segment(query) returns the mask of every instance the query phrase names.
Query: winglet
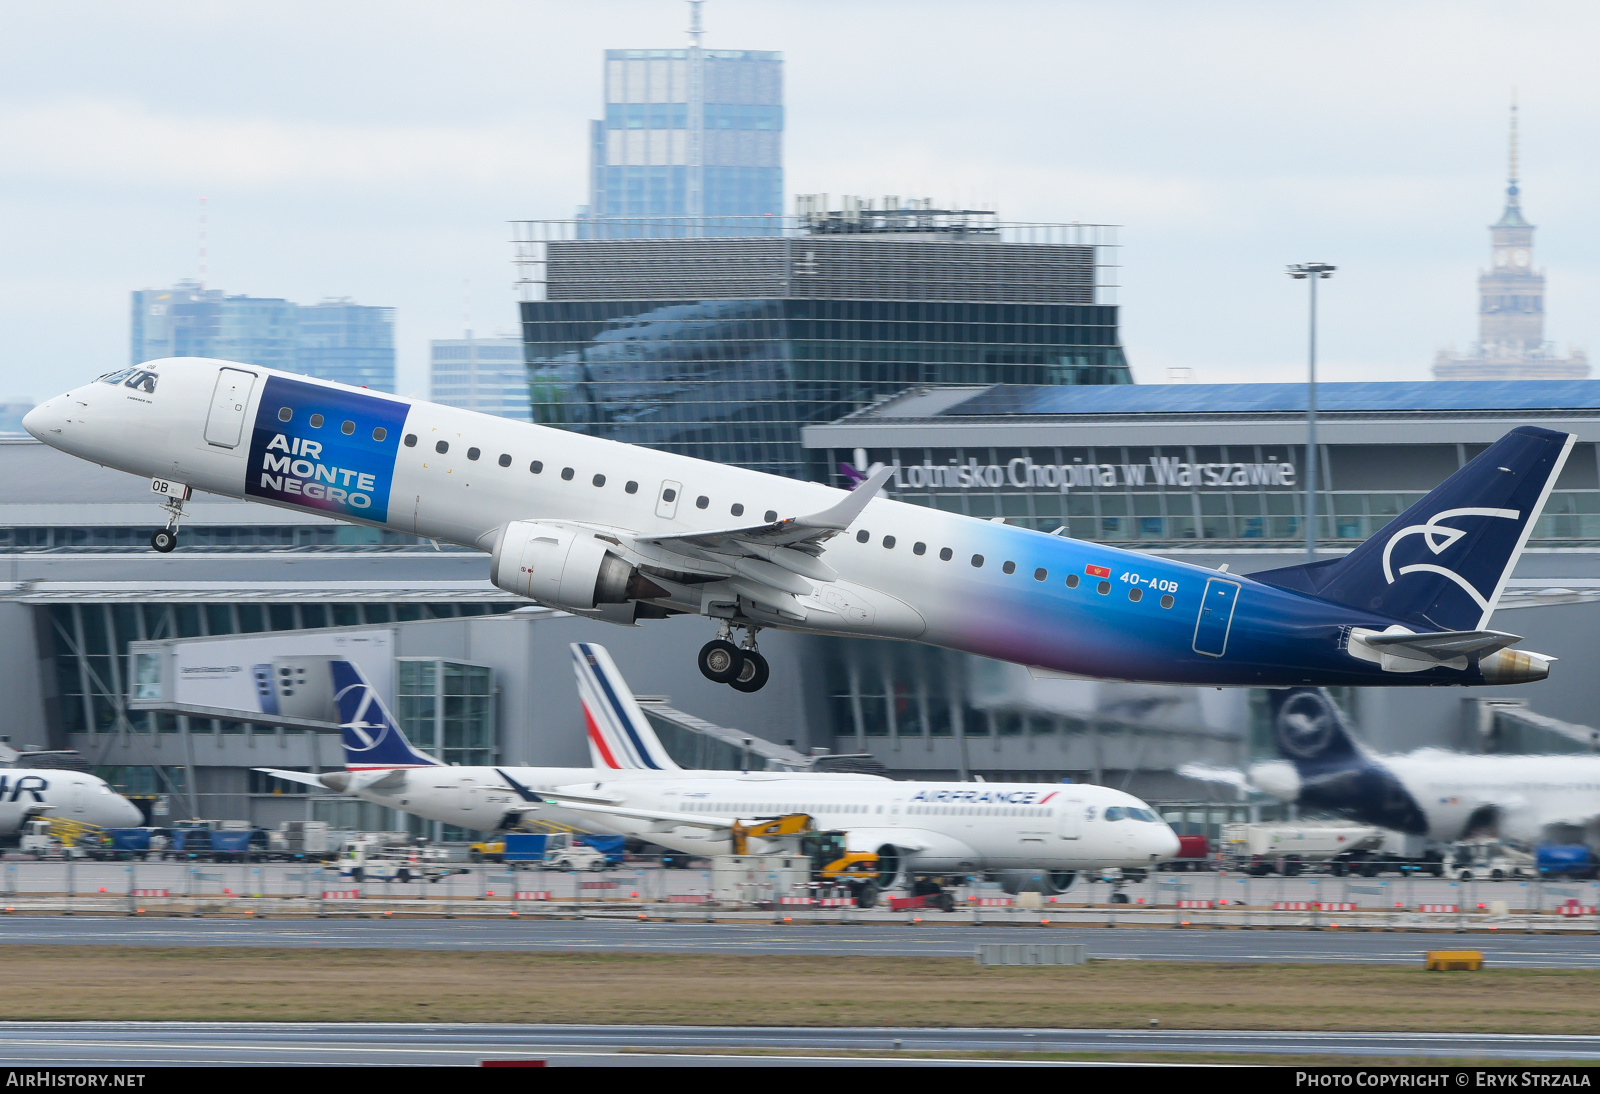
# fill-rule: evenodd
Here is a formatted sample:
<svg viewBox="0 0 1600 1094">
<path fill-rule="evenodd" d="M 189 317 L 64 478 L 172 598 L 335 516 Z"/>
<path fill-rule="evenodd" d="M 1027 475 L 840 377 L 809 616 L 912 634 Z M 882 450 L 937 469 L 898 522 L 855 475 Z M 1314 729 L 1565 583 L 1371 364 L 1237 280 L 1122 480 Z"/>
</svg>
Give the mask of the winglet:
<svg viewBox="0 0 1600 1094">
<path fill-rule="evenodd" d="M 885 465 L 877 470 L 836 505 L 821 512 L 796 518 L 794 522 L 799 527 L 837 530 L 841 531 L 848 528 L 893 475 L 895 469 L 893 465 Z"/>
</svg>

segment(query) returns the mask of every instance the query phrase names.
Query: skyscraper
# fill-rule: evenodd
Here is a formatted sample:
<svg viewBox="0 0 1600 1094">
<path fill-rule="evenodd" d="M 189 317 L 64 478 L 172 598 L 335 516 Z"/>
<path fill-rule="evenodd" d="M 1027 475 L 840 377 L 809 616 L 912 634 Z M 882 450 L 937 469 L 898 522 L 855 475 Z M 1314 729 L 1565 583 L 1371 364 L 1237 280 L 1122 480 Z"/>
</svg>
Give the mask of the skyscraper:
<svg viewBox="0 0 1600 1094">
<path fill-rule="evenodd" d="M 475 338 L 470 330 L 462 339 L 434 340 L 430 342 L 430 398 L 433 402 L 525 421 L 531 420 L 528 380 L 521 340 L 514 338 Z"/>
<path fill-rule="evenodd" d="M 1490 226 L 1492 267 L 1479 277 L 1479 338 L 1466 355 L 1440 350 L 1432 370 L 1436 380 L 1584 379 L 1590 372 L 1585 351 L 1573 348 L 1567 356 L 1559 354 L 1552 343 L 1545 342 L 1545 275 L 1533 266 L 1533 225 L 1526 220 L 1519 204 L 1517 108 L 1514 101 L 1511 108 L 1508 181 L 1505 207 L 1499 220 Z"/>
<path fill-rule="evenodd" d="M 579 215 L 597 236 L 702 234 L 696 222 L 707 218 L 780 216 L 783 211 L 782 148 L 782 56 L 778 52 L 703 49 L 699 2 L 692 2 L 691 47 L 673 50 L 607 50 L 604 62 L 605 118 L 591 123 L 589 202 Z M 659 218 L 691 218 L 687 224 L 640 224 L 636 221 Z M 759 230 L 741 221 L 741 231 Z"/>
<path fill-rule="evenodd" d="M 132 292 L 131 363 L 173 356 L 201 356 L 264 366 L 393 393 L 395 384 L 394 312 L 392 308 L 357 305 L 347 299 L 329 300 L 313 305 L 298 305 L 283 298 L 256 298 L 209 289 L 196 282 L 182 281 L 170 289 Z"/>
</svg>

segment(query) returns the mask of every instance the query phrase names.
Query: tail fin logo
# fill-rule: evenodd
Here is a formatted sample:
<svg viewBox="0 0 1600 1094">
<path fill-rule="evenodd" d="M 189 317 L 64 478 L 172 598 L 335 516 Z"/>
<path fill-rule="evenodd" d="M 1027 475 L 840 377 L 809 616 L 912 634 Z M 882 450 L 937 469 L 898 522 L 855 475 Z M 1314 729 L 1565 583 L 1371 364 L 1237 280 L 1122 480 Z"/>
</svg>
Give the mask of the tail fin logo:
<svg viewBox="0 0 1600 1094">
<path fill-rule="evenodd" d="M 346 697 L 353 692 L 360 692 L 354 699 L 356 706 L 350 718 L 342 722 L 342 727 L 347 733 L 345 744 L 347 751 L 364 752 L 374 750 L 388 738 L 390 725 L 372 687 L 364 682 L 351 685 L 340 691 L 336 697 L 340 710 L 346 709 Z M 378 720 L 374 722 L 368 720 L 369 713 L 375 714 Z"/>
<path fill-rule="evenodd" d="M 1309 760 L 1320 757 L 1334 741 L 1339 731 L 1338 717 L 1331 705 L 1319 691 L 1307 691 L 1291 695 L 1284 701 L 1277 718 L 1276 733 L 1281 751 L 1290 758 Z"/>
<path fill-rule="evenodd" d="M 1391 585 L 1401 576 L 1416 572 L 1437 574 L 1453 582 L 1466 592 L 1481 609 L 1488 611 L 1489 601 L 1474 585 L 1454 570 L 1433 563 L 1423 562 L 1400 566 L 1397 572 L 1392 568 L 1391 555 L 1398 543 L 1408 536 L 1418 535 L 1434 557 L 1442 554 L 1467 534 L 1466 530 L 1443 525 L 1441 521 L 1471 516 L 1519 520 L 1522 512 L 1512 509 L 1467 507 L 1441 511 L 1430 518 L 1426 523 L 1406 526 L 1391 536 L 1385 545 L 1382 557 L 1383 572 L 1387 583 Z"/>
</svg>

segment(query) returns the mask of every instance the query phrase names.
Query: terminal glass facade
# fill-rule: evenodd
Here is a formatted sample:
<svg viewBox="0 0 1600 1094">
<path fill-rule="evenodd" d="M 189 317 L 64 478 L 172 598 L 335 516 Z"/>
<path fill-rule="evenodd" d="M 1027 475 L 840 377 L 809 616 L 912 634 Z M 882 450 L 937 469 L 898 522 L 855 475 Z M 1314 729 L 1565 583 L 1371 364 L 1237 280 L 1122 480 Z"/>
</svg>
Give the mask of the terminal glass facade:
<svg viewBox="0 0 1600 1094">
<path fill-rule="evenodd" d="M 496 743 L 492 673 L 489 667 L 447 660 L 401 658 L 397 662 L 397 718 L 403 732 L 415 746 L 446 763 L 464 766 L 486 766 L 494 762 Z"/>
</svg>

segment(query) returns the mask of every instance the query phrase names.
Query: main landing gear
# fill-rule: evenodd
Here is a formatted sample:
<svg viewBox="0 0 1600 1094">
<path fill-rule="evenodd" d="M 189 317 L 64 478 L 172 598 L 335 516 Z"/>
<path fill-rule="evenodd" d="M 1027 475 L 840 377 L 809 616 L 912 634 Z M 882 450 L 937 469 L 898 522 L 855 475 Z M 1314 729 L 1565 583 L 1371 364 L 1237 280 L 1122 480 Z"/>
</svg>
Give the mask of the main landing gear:
<svg viewBox="0 0 1600 1094">
<path fill-rule="evenodd" d="M 697 659 L 700 670 L 706 678 L 717 683 L 724 683 L 741 692 L 754 693 L 764 687 L 770 676 L 770 667 L 767 661 L 758 651 L 755 640 L 757 628 L 745 627 L 746 635 L 742 647 L 731 642 L 732 626 L 725 623 L 718 638 L 706 644 L 700 651 Z"/>
</svg>

